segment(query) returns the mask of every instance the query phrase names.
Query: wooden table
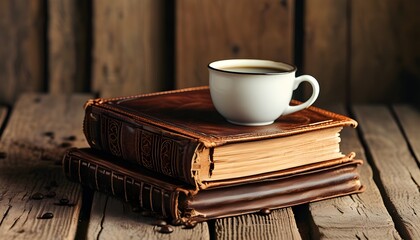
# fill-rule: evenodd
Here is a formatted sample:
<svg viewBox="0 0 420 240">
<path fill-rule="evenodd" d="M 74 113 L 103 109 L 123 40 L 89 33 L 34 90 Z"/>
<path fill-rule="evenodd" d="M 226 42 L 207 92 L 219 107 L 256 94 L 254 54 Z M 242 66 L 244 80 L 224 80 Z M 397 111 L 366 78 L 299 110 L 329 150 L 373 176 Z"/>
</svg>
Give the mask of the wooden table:
<svg viewBox="0 0 420 240">
<path fill-rule="evenodd" d="M 126 204 L 118 200 L 82 188 L 77 184 L 67 181 L 61 169 L 60 161 L 64 151 L 70 147 L 83 147 L 87 145 L 82 133 L 83 104 L 91 95 L 56 96 L 37 94 L 26 94 L 10 109 L 0 107 L 1 140 L 0 145 L 0 239 L 130 239 L 264 239 L 420 239 L 420 109 L 409 105 L 356 105 L 346 109 L 340 105 L 328 109 L 352 116 L 360 122 L 357 130 L 349 129 L 342 132 L 342 152 L 356 151 L 358 158 L 366 160 L 361 169 L 362 180 L 367 189 L 364 193 L 273 211 L 268 217 L 254 214 L 222 219 L 199 224 L 193 229 L 185 229 L 177 226 L 172 234 L 163 234 L 155 231 L 152 223 L 154 219 L 142 216 L 134 211 Z M 46 212 L 54 213 L 52 219 L 39 219 Z M 39 200 L 33 199 L 35 193 L 44 193 L 44 198 Z M 63 197 L 71 202 L 67 205 L 59 204 Z"/>
</svg>

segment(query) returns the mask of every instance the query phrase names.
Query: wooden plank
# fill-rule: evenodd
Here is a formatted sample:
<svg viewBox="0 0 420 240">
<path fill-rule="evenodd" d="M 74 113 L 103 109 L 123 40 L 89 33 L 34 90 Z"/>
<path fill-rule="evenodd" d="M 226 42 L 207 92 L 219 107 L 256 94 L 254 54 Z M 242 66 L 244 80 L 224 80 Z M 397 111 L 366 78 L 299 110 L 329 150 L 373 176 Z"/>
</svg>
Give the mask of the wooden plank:
<svg viewBox="0 0 420 240">
<path fill-rule="evenodd" d="M 94 6 L 93 14 L 93 90 L 98 92 L 100 96 L 107 97 L 127 95 L 150 92 L 161 90 L 166 87 L 167 76 L 170 60 L 167 49 L 170 49 L 170 43 L 168 43 L 166 37 L 167 29 L 165 25 L 165 0 L 149 0 L 133 1 L 125 0 L 121 1 L 107 0 L 96 0 L 92 2 Z"/>
<path fill-rule="evenodd" d="M 133 212 L 133 209 L 127 204 L 121 201 L 101 193 L 95 193 L 93 201 L 90 222 L 89 222 L 87 239 L 160 239 L 210 239 L 208 226 L 207 223 L 203 223 L 197 224 L 195 228 L 191 229 L 187 229 L 180 226 L 171 226 L 174 231 L 170 234 L 159 233 L 153 223 L 157 220 L 150 217 L 145 217 L 137 212 Z"/>
<path fill-rule="evenodd" d="M 294 31 L 294 8 L 295 0 L 266 0 L 262 1 L 246 0 L 217 1 L 211 0 L 182 0 L 176 2 L 176 87 L 178 88 L 202 85 L 208 85 L 208 75 L 207 66 L 211 61 L 229 58 L 257 58 L 289 62 L 293 63 Z"/>
<path fill-rule="evenodd" d="M 359 170 L 362 184 L 367 188 L 364 193 L 327 200 L 309 204 L 309 208 L 312 219 L 312 231 L 314 239 L 401 239 L 395 228 L 393 221 L 386 208 L 382 200 L 380 192 L 373 179 L 372 170 L 369 163 L 366 159 L 363 147 L 358 137 L 355 129 L 349 128 L 345 128 L 341 133 L 341 149 L 344 153 L 355 152 L 358 159 L 363 159 L 364 163 Z M 336 105 L 328 108 L 329 110 L 343 114 L 348 114 L 342 105 Z"/>
<path fill-rule="evenodd" d="M 348 90 L 349 50 L 349 20 L 348 0 L 312 0 L 305 2 L 304 15 L 304 42 L 303 73 L 312 75 L 317 79 L 321 87 L 321 92 L 316 103 L 323 104 L 334 102 L 340 102 L 344 103 L 347 99 Z M 312 93 L 311 87 L 305 87 L 304 98 L 308 98 Z"/>
<path fill-rule="evenodd" d="M 0 152 L 4 153 L 0 161 L 0 235 L 5 239 L 74 239 L 81 201 L 81 193 L 79 185 L 68 181 L 62 172 L 61 165 L 61 159 L 64 151 L 71 146 L 78 147 L 88 146 L 82 132 L 83 111 L 82 106 L 90 95 L 60 96 L 53 97 L 49 95 L 31 94 L 25 94 L 17 102 L 2 137 L 0 144 Z M 54 214 L 53 219 L 40 219 L 38 218 L 49 212 Z M 68 199 L 71 205 L 67 206 L 57 204 L 63 198 Z M 39 200 L 35 199 L 37 193 L 43 194 L 44 198 Z"/>
<path fill-rule="evenodd" d="M 400 123 L 405 136 L 416 159 L 418 164 L 420 164 L 420 130 L 419 126 L 420 120 L 420 109 L 412 105 L 404 104 L 393 105 L 393 108 Z"/>
<path fill-rule="evenodd" d="M 392 216 L 400 236 L 405 239 L 420 239 L 420 215 L 417 213 L 420 208 L 420 203 L 418 200 L 420 197 L 419 187 L 420 179 L 420 170 L 408 147 L 403 135 L 388 108 L 380 105 L 376 106 L 366 106 L 363 105 L 354 107 L 355 114 L 360 124 L 363 139 L 367 145 L 370 158 L 374 172 L 378 187 L 380 187 L 384 201 Z"/>
<path fill-rule="evenodd" d="M 0 103 L 12 104 L 22 92 L 29 91 L 39 91 L 45 89 L 45 84 L 44 61 L 45 63 L 44 48 L 45 39 L 44 32 L 45 10 L 41 0 L 25 1 L 6 0 L 0 2 L 0 35 L 1 42 L 0 55 Z"/>
<path fill-rule="evenodd" d="M 408 0 L 397 1 L 391 0 L 373 0 L 369 1 L 359 0 L 351 1 L 352 14 L 351 31 L 351 84 L 352 102 L 394 102 L 403 100 L 407 98 L 407 93 L 418 95 L 412 89 L 413 86 L 419 86 L 420 78 L 420 73 L 418 61 L 420 54 L 420 47 L 418 43 L 420 40 L 420 30 L 418 27 L 420 20 L 418 13 L 420 6 L 420 2 Z"/>
<path fill-rule="evenodd" d="M 82 92 L 88 90 L 90 78 L 88 75 L 88 65 L 90 64 L 88 44 L 89 45 L 88 35 L 90 30 L 88 1 L 60 0 L 48 0 L 48 64 L 49 84 L 50 92 L 55 93 L 63 93 Z"/>
<path fill-rule="evenodd" d="M 284 208 L 273 211 L 268 215 L 250 214 L 227 218 L 217 219 L 215 225 L 215 238 L 218 239 L 288 239 L 301 239 L 293 214 L 292 208 Z"/>
</svg>

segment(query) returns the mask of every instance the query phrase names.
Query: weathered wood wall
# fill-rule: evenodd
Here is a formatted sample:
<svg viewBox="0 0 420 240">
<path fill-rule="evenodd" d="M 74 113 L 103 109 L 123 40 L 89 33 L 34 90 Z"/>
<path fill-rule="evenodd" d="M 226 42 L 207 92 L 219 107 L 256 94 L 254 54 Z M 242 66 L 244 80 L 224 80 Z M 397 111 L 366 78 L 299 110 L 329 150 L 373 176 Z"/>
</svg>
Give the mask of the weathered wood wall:
<svg viewBox="0 0 420 240">
<path fill-rule="evenodd" d="M 333 102 L 382 102 L 419 101 L 420 77 L 420 29 L 420 1 L 402 0 L 266 0 L 259 1 L 249 0 L 119 0 L 2 0 L 0 6 L 0 103 L 12 105 L 20 94 L 27 91 L 48 92 L 59 94 L 75 92 L 91 92 L 105 97 L 140 93 L 207 84 L 207 65 L 210 61 L 227 58 L 259 58 L 290 62 L 299 66 L 299 74 L 305 73 L 315 76 L 321 84 L 319 103 Z M 302 99 L 309 94 L 305 85 L 295 96 Z"/>
<path fill-rule="evenodd" d="M 199 1 L 193 0 L 182 0 L 177 2 L 176 11 L 176 87 L 187 87 L 208 84 L 208 77 L 207 64 L 212 61 L 229 58 L 261 58 L 288 62 L 292 63 L 294 58 L 293 50 L 294 44 L 294 0 L 286 0 L 282 1 L 274 0 L 257 1 L 253 0 L 230 1 L 220 0 L 203 0 Z"/>
</svg>

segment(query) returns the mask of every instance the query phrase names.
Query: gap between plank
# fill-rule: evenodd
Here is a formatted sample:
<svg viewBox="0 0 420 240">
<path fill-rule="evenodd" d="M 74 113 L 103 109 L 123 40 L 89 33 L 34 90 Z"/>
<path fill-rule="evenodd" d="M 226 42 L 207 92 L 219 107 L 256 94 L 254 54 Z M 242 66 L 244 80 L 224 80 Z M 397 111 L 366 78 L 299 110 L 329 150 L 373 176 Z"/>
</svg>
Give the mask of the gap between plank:
<svg viewBox="0 0 420 240">
<path fill-rule="evenodd" d="M 419 168 L 420 170 L 420 160 L 418 159 L 414 149 L 407 134 L 399 117 L 393 106 L 389 106 L 389 109 L 393 118 L 397 124 L 397 125 L 405 140 L 407 144 L 407 146 L 412 156 L 416 161 L 417 165 Z M 415 182 L 414 179 L 413 181 Z"/>
<path fill-rule="evenodd" d="M 83 188 L 82 193 L 82 204 L 80 210 L 75 239 L 86 239 L 87 237 L 88 228 L 90 216 L 93 200 L 94 192 L 91 190 L 87 188 Z"/>
<path fill-rule="evenodd" d="M 312 229 L 317 229 L 310 227 L 314 225 L 312 215 L 311 217 L 309 209 L 309 205 L 308 203 L 300 205 L 294 206 L 293 205 L 292 210 L 294 215 L 298 230 L 302 240 L 307 240 L 311 239 L 311 236 L 315 234 L 317 236 L 319 236 L 319 233 L 313 233 Z"/>
<path fill-rule="evenodd" d="M 104 206 L 103 211 L 102 217 L 100 225 L 100 229 L 96 237 L 97 240 L 101 239 L 100 238 L 100 236 L 104 228 L 103 226 L 105 219 L 107 207 L 109 196 L 107 196 L 106 199 Z"/>
<path fill-rule="evenodd" d="M 215 220 L 210 220 L 208 221 L 207 221 L 209 232 L 209 236 L 210 240 L 215 240 L 217 239 L 216 236 Z"/>
<path fill-rule="evenodd" d="M 0 111 L 0 141 L 4 130 L 6 127 L 10 117 L 11 113 L 12 112 L 11 107 L 8 107 L 4 106 L 4 111 Z"/>
<path fill-rule="evenodd" d="M 410 239 L 410 235 L 404 225 L 401 218 L 398 215 L 397 210 L 395 206 L 385 192 L 385 188 L 380 178 L 378 168 L 373 160 L 372 152 L 371 151 L 365 138 L 363 134 L 363 127 L 359 125 L 356 129 L 356 132 L 359 139 L 365 152 L 366 160 L 370 165 L 372 170 L 373 176 L 372 176 L 375 183 L 378 188 L 385 206 L 394 223 L 396 230 L 400 236 L 404 239 Z M 357 119 L 352 107 L 349 107 L 348 112 L 351 118 L 355 119 L 357 122 Z"/>
</svg>

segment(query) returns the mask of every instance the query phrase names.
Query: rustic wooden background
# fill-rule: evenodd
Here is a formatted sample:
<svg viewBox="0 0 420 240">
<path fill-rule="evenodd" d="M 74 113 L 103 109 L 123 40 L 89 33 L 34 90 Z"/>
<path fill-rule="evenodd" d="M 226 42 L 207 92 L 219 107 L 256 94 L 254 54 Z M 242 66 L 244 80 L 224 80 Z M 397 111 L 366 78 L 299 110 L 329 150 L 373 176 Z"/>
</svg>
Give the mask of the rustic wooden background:
<svg viewBox="0 0 420 240">
<path fill-rule="evenodd" d="M 229 58 L 258 58 L 284 61 L 296 64 L 300 73 L 311 74 L 317 78 L 321 86 L 320 103 L 334 102 L 385 102 L 420 101 L 417 93 L 420 89 L 420 1 L 406 0 L 201 0 L 0 0 L 0 104 L 12 105 L 22 92 L 32 91 L 65 94 L 76 92 L 88 92 L 106 97 L 142 93 L 208 84 L 206 64 L 214 60 Z M 304 85 L 296 94 L 296 98 L 303 98 L 309 93 Z"/>
</svg>

